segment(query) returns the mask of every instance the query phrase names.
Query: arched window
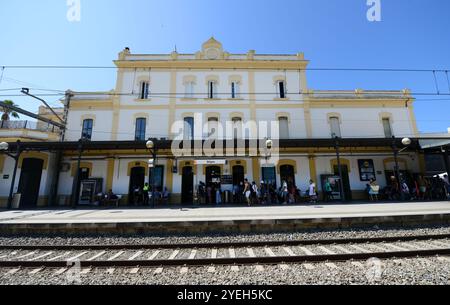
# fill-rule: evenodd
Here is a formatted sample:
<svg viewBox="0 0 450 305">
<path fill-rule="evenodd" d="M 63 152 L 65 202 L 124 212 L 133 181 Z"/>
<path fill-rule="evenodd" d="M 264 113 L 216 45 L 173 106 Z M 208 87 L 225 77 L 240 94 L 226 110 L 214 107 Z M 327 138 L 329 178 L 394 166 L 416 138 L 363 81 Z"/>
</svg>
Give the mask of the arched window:
<svg viewBox="0 0 450 305">
<path fill-rule="evenodd" d="M 208 119 L 208 137 L 213 138 L 217 138 L 218 134 L 218 118 L 216 117 L 212 117 Z"/>
<path fill-rule="evenodd" d="M 289 139 L 289 121 L 288 117 L 284 117 L 284 116 L 278 118 L 279 122 L 279 131 L 280 139 Z"/>
<path fill-rule="evenodd" d="M 135 136 L 135 141 L 145 141 L 146 137 L 146 118 L 138 118 L 136 119 Z"/>
<path fill-rule="evenodd" d="M 184 118 L 184 139 L 187 140 L 193 140 L 194 138 L 194 118 L 192 117 L 188 117 Z"/>
<path fill-rule="evenodd" d="M 382 121 L 384 132 L 385 137 L 388 138 L 392 138 L 393 136 L 392 128 L 391 123 L 391 122 L 390 118 L 383 118 Z"/>
<path fill-rule="evenodd" d="M 194 82 L 192 81 L 188 81 L 190 82 L 185 83 L 185 98 L 194 98 Z"/>
<path fill-rule="evenodd" d="M 83 125 L 81 138 L 89 140 L 91 140 L 92 136 L 93 124 L 93 119 L 86 119 L 83 121 Z"/>
<path fill-rule="evenodd" d="M 239 98 L 240 94 L 240 86 L 239 82 L 232 82 L 231 85 L 231 98 L 235 99 L 238 98 Z"/>
<path fill-rule="evenodd" d="M 234 117 L 232 118 L 233 130 L 233 139 L 241 139 L 242 137 L 242 118 L 238 117 Z"/>
<path fill-rule="evenodd" d="M 277 81 L 277 92 L 278 98 L 285 99 L 286 97 L 286 82 L 283 80 L 279 81 Z"/>
<path fill-rule="evenodd" d="M 336 117 L 334 116 L 329 118 L 330 122 L 331 135 L 333 138 L 337 137 L 341 137 L 340 121 L 339 117 Z"/>
<path fill-rule="evenodd" d="M 209 99 L 213 99 L 217 98 L 217 83 L 214 81 L 208 81 L 208 97 Z"/>
<path fill-rule="evenodd" d="M 150 86 L 149 82 L 143 81 L 145 82 L 141 82 L 140 87 L 140 99 L 147 99 L 149 98 L 150 90 Z"/>
</svg>

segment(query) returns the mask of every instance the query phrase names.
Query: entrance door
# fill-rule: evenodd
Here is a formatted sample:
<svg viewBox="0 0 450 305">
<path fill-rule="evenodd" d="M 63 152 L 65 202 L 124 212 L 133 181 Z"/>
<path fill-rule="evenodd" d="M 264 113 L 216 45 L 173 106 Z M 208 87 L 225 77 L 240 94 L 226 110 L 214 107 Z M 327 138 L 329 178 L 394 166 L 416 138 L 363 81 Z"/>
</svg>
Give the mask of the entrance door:
<svg viewBox="0 0 450 305">
<path fill-rule="evenodd" d="M 143 167 L 135 167 L 131 169 L 130 180 L 128 202 L 129 204 L 142 203 L 143 198 L 137 198 L 134 191 L 137 188 L 143 189 L 145 181 L 145 168 Z"/>
<path fill-rule="evenodd" d="M 295 185 L 295 170 L 293 166 L 291 165 L 283 165 L 281 166 L 280 167 L 280 173 L 281 183 L 283 183 L 283 181 L 286 181 L 288 185 L 289 188 Z"/>
<path fill-rule="evenodd" d="M 207 195 L 207 203 L 211 204 L 216 202 L 215 186 L 219 183 L 220 183 L 221 172 L 221 168 L 217 166 L 210 166 L 206 168 L 206 175 Z"/>
<path fill-rule="evenodd" d="M 242 182 L 244 182 L 245 176 L 244 171 L 244 167 L 240 165 L 235 165 L 237 166 L 234 166 L 232 170 L 233 170 L 233 185 L 238 185 Z"/>
<path fill-rule="evenodd" d="M 341 165 L 342 177 L 343 184 L 344 188 L 345 200 L 350 201 L 348 200 L 352 200 L 352 193 L 350 185 L 349 172 L 347 165 Z M 336 164 L 334 167 L 334 172 L 338 177 L 339 173 L 338 167 Z"/>
<path fill-rule="evenodd" d="M 23 159 L 20 179 L 19 182 L 18 193 L 22 194 L 19 207 L 22 208 L 33 208 L 37 207 L 41 179 L 44 161 L 40 159 L 31 158 Z"/>
<path fill-rule="evenodd" d="M 185 166 L 182 170 L 182 204 L 193 204 L 193 199 L 194 177 L 193 168 L 189 166 Z"/>
</svg>

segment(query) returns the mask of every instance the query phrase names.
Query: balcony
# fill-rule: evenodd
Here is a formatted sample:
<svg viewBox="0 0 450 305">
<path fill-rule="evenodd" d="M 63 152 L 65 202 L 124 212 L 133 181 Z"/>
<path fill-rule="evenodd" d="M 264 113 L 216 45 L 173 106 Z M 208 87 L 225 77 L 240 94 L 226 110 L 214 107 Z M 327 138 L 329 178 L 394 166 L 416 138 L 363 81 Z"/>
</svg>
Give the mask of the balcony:
<svg viewBox="0 0 450 305">
<path fill-rule="evenodd" d="M 60 131 L 59 128 L 47 123 L 42 122 L 30 121 L 0 121 L 0 138 L 13 139 L 18 139 L 37 140 L 42 141 L 51 140 L 53 141 L 58 140 Z"/>
</svg>

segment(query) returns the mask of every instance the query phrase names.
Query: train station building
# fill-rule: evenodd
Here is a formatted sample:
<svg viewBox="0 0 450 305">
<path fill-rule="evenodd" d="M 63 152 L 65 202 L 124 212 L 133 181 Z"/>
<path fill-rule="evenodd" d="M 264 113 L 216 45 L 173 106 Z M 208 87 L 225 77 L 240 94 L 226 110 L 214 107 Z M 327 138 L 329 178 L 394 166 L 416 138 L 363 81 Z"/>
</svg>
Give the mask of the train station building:
<svg viewBox="0 0 450 305">
<path fill-rule="evenodd" d="M 414 112 L 414 98 L 407 89 L 395 91 L 369 91 L 361 89 L 350 91 L 315 90 L 308 86 L 307 75 L 308 62 L 302 53 L 289 55 L 259 54 L 252 50 L 244 54 L 227 53 L 220 42 L 211 37 L 195 54 L 134 54 L 126 47 L 114 62 L 117 67 L 117 79 L 115 89 L 105 92 L 68 92 L 59 113 L 65 122 L 65 129 L 60 129 L 42 123 L 4 122 L 0 130 L 0 142 L 9 143 L 5 153 L 0 152 L 0 206 L 27 208 L 42 206 L 66 206 L 95 203 L 97 194 L 112 191 L 121 197 L 120 206 L 129 205 L 135 187 L 149 183 L 161 192 L 165 187 L 170 194 L 169 204 L 192 203 L 196 200 L 196 187 L 201 181 L 206 184 L 221 183 L 224 191 L 243 180 L 270 183 L 280 187 L 283 181 L 294 184 L 302 191 L 307 190 L 311 178 L 315 182 L 320 193 L 326 179 L 342 179 L 343 193 L 346 200 L 367 200 L 366 186 L 370 179 L 376 179 L 381 187 L 387 186 L 391 176 L 395 176 L 395 163 L 403 176 L 427 175 L 426 154 L 436 154 L 448 166 L 448 141 L 422 148 Z M 54 115 L 42 107 L 40 114 L 51 119 Z M 151 150 L 145 145 L 150 138 L 154 144 Z M 404 137 L 411 140 L 405 147 Z M 268 152 L 269 139 L 273 145 Z M 17 166 L 16 177 L 12 174 Z"/>
</svg>

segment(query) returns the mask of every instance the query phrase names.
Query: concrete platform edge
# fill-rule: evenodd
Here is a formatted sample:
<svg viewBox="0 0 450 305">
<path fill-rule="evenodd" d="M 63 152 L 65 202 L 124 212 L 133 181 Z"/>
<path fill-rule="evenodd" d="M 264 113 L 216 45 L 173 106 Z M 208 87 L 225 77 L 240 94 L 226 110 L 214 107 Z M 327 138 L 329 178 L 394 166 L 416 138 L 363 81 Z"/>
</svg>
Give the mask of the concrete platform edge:
<svg viewBox="0 0 450 305">
<path fill-rule="evenodd" d="M 407 227 L 421 225 L 450 225 L 450 214 L 429 214 L 423 215 L 378 216 L 358 217 L 298 219 L 248 220 L 202 221 L 159 222 L 107 223 L 68 223 L 22 224 L 0 224 L 0 235 L 23 234 L 67 234 L 71 235 L 82 234 L 128 234 L 151 233 L 155 234 L 206 233 L 216 233 L 229 232 L 238 233 L 295 231 L 311 229 L 331 229 L 360 228 L 377 226 L 381 228 L 390 226 Z"/>
</svg>

